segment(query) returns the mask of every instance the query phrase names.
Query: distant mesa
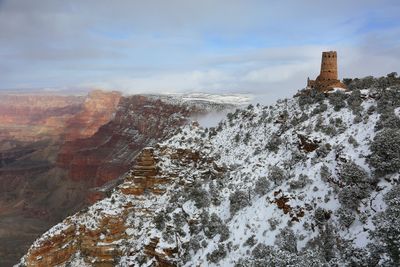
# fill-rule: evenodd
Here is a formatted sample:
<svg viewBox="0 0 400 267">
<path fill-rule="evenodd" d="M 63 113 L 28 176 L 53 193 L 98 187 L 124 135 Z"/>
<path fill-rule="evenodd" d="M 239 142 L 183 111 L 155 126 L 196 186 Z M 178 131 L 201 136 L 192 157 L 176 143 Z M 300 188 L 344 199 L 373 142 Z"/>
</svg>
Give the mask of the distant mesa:
<svg viewBox="0 0 400 267">
<path fill-rule="evenodd" d="M 341 88 L 346 90 L 348 88 L 338 79 L 337 60 L 337 51 L 329 51 L 327 52 L 322 52 L 322 56 L 321 65 L 320 75 L 314 80 L 307 79 L 307 89 L 315 89 L 321 92 L 327 92 L 335 89 L 336 88 Z"/>
</svg>

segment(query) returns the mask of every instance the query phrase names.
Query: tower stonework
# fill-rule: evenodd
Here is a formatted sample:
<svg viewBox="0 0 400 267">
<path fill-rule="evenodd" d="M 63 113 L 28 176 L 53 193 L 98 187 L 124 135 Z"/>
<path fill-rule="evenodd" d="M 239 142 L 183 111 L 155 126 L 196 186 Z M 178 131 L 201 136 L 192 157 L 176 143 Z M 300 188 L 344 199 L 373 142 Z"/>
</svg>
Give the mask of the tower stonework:
<svg viewBox="0 0 400 267">
<path fill-rule="evenodd" d="M 325 92 L 332 90 L 335 88 L 341 88 L 346 89 L 346 86 L 338 80 L 337 61 L 337 52 L 335 51 L 322 52 L 321 68 L 320 73 L 316 80 L 312 80 L 308 79 L 307 82 L 307 89 L 317 89 L 318 91 Z"/>
<path fill-rule="evenodd" d="M 323 52 L 322 54 L 321 67 L 320 74 L 317 79 L 318 80 L 337 80 L 338 78 L 337 65 L 337 52 L 335 51 L 332 51 L 328 52 Z"/>
</svg>

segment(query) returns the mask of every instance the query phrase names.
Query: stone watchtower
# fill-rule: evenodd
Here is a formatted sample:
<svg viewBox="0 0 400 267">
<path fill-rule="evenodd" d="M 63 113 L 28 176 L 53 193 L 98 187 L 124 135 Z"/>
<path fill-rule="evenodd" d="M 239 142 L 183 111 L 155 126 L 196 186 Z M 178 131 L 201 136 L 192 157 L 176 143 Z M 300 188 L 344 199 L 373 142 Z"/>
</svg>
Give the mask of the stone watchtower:
<svg viewBox="0 0 400 267">
<path fill-rule="evenodd" d="M 323 52 L 322 55 L 321 67 L 320 74 L 317 78 L 317 82 L 319 79 L 320 81 L 327 80 L 337 80 L 338 78 L 337 65 L 337 52 L 335 51 L 331 51 L 329 52 Z"/>
<path fill-rule="evenodd" d="M 315 79 L 317 80 L 313 80 L 307 79 L 307 89 L 316 89 L 323 92 L 329 91 L 335 88 L 344 88 L 345 90 L 346 86 L 338 80 L 337 61 L 337 51 L 331 51 L 327 52 L 323 52 L 322 55 L 320 75 Z"/>
</svg>

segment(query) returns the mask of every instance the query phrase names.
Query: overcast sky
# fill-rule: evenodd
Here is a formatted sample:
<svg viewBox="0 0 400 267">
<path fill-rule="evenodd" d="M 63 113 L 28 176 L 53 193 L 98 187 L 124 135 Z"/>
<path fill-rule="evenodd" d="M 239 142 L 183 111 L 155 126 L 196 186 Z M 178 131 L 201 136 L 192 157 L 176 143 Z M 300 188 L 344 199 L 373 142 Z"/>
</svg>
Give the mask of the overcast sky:
<svg viewBox="0 0 400 267">
<path fill-rule="evenodd" d="M 0 88 L 60 88 L 91 87 L 121 90 L 131 93 L 156 92 L 177 92 L 202 91 L 219 93 L 238 92 L 269 95 L 274 98 L 293 95 L 297 89 L 304 87 L 307 76 L 315 78 L 319 71 L 321 51 L 337 50 L 339 58 L 339 77 L 379 76 L 394 71 L 400 72 L 400 0 L 357 1 L 269 0 L 112 0 L 0 0 Z"/>
</svg>

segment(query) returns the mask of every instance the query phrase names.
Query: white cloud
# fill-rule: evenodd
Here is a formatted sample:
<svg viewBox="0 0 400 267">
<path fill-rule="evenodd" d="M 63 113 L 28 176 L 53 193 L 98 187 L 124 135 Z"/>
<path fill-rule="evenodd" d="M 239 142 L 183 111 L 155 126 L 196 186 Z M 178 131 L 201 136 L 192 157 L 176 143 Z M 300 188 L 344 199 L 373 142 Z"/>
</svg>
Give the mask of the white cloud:
<svg viewBox="0 0 400 267">
<path fill-rule="evenodd" d="M 398 16 L 400 9 L 399 2 L 392 0 L 375 1 L 371 0 L 348 1 L 340 0 L 328 6 L 322 1 L 209 0 L 197 1 L 175 0 L 167 1 L 95 0 L 79 1 L 43 0 L 39 1 L 3 0 L 0 4 L 0 84 L 2 88 L 23 86 L 44 87 L 87 86 L 121 90 L 132 93 L 141 92 L 160 92 L 199 91 L 218 92 L 225 91 L 262 93 L 271 96 L 288 96 L 304 85 L 307 76 L 314 77 L 318 74 L 321 51 L 335 49 L 339 52 L 340 75 L 347 77 L 383 74 L 400 69 L 399 56 L 400 24 Z"/>
</svg>

